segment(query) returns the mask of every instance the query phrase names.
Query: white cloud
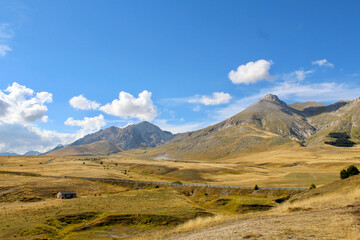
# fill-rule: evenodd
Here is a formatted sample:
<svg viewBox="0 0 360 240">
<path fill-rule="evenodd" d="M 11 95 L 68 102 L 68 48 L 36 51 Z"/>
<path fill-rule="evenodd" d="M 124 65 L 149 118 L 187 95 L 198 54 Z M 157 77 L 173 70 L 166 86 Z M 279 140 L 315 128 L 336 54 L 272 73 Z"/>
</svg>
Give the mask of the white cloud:
<svg viewBox="0 0 360 240">
<path fill-rule="evenodd" d="M 126 92 L 121 91 L 119 94 L 119 99 L 112 100 L 112 102 L 100 107 L 99 109 L 104 112 L 108 114 L 120 117 L 129 118 L 127 117 L 136 118 L 143 120 L 152 121 L 157 115 L 156 108 L 151 99 L 152 93 L 145 90 L 139 94 L 137 98 L 130 94 Z"/>
<path fill-rule="evenodd" d="M 101 129 L 101 127 L 105 126 L 106 124 L 106 122 L 103 115 L 101 113 L 99 116 L 93 117 L 84 117 L 84 119 L 82 120 L 75 120 L 72 118 L 71 117 L 69 118 L 65 121 L 65 125 L 72 126 L 77 126 L 81 127 L 83 133 L 87 133 L 97 131 Z"/>
<path fill-rule="evenodd" d="M 9 52 L 13 50 L 7 45 L 5 44 L 0 44 L 0 56 L 4 57 Z"/>
<path fill-rule="evenodd" d="M 0 90 L 0 120 L 5 123 L 12 124 L 17 123 L 21 124 L 32 123 L 38 120 L 46 120 L 45 114 L 47 111 L 47 106 L 44 104 L 52 102 L 52 94 L 47 92 L 40 92 L 35 94 L 33 90 L 15 82 L 13 84 L 3 91 Z"/>
<path fill-rule="evenodd" d="M 232 70 L 229 74 L 229 79 L 235 84 L 241 84 L 239 83 L 246 84 L 255 83 L 261 80 L 269 80 L 271 77 L 269 73 L 270 67 L 272 63 L 272 61 L 267 61 L 262 59 L 255 62 L 248 62 L 247 64 L 239 66 L 236 71 Z"/>
<path fill-rule="evenodd" d="M 314 70 L 304 71 L 306 70 L 301 69 L 296 71 L 295 71 L 288 75 L 290 77 L 286 77 L 291 81 L 293 79 L 297 80 L 298 81 L 302 81 L 306 79 L 307 75 L 308 75 L 314 72 Z"/>
<path fill-rule="evenodd" d="M 194 97 L 189 100 L 189 103 L 200 103 L 206 105 L 218 105 L 228 103 L 232 97 L 231 96 L 230 94 L 222 92 L 214 92 L 211 97 L 207 96 L 200 96 L 198 95 Z"/>
<path fill-rule="evenodd" d="M 47 106 L 44 104 L 52 102 L 52 94 L 47 92 L 37 92 L 15 82 L 13 84 L 3 91 L 0 90 L 0 151 L 3 152 L 7 151 L 12 152 L 23 153 L 30 150 L 35 150 L 43 152 L 48 150 L 59 144 L 65 144 L 75 140 L 78 134 L 59 133 L 54 131 L 41 130 L 33 124 L 39 120 L 44 122 L 48 122 L 48 116 L 45 115 L 47 111 Z"/>
<path fill-rule="evenodd" d="M 321 59 L 321 60 L 312 61 L 312 64 L 315 65 L 327 67 L 329 67 L 333 68 L 334 66 L 335 65 L 329 62 L 325 59 Z"/>
<path fill-rule="evenodd" d="M 53 148 L 59 144 L 67 144 L 77 139 L 79 135 L 75 134 L 59 133 L 54 131 L 40 130 L 39 128 L 30 125 L 26 126 L 17 123 L 15 124 L 5 124 L 0 121 L 0 152 L 14 152 L 22 154 L 28 151 L 33 150 L 41 152 L 45 152 Z"/>
<path fill-rule="evenodd" d="M 87 110 L 95 110 L 99 108 L 100 104 L 94 101 L 91 101 L 86 98 L 82 95 L 81 95 L 73 97 L 69 100 L 69 104 L 74 108 L 76 109 Z"/>
<path fill-rule="evenodd" d="M 6 23 L 2 23 L 1 25 L 0 23 L 0 56 L 3 57 L 9 52 L 13 50 L 12 49 L 9 45 L 9 41 L 10 41 L 14 34 L 13 32 L 9 27 L 10 25 Z"/>
</svg>

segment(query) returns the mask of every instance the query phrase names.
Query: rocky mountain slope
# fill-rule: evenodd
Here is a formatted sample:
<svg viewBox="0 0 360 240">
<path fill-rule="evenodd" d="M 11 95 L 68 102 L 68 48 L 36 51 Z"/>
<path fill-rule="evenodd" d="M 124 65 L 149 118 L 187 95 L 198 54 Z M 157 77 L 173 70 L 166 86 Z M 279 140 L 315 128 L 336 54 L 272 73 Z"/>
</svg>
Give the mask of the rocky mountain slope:
<svg viewBox="0 0 360 240">
<path fill-rule="evenodd" d="M 167 131 L 163 131 L 155 125 L 145 121 L 134 125 L 130 125 L 124 128 L 110 127 L 95 133 L 89 134 L 77 140 L 68 146 L 51 152 L 48 154 L 63 155 L 106 155 L 135 148 L 144 148 L 155 147 L 164 143 L 172 139 L 175 135 Z"/>
<path fill-rule="evenodd" d="M 317 129 L 317 133 L 306 139 L 309 146 L 315 145 L 323 142 L 327 140 L 330 133 L 343 133 L 347 134 L 350 138 L 356 142 L 359 142 L 360 138 L 360 98 L 350 101 L 344 101 L 331 105 L 327 107 L 327 111 L 323 111 L 322 113 L 312 116 L 308 117 L 309 122 Z M 333 107 L 333 111 L 329 110 L 329 107 Z"/>
<path fill-rule="evenodd" d="M 360 99 L 349 101 L 341 101 L 331 105 L 327 105 L 314 102 L 300 103 L 296 103 L 289 106 L 274 95 L 268 94 L 262 99 L 255 103 L 236 115 L 224 121 L 209 127 L 196 131 L 180 134 L 176 137 L 164 145 L 153 150 L 154 154 L 164 152 L 171 156 L 178 158 L 216 158 L 223 157 L 235 152 L 262 151 L 285 143 L 292 144 L 300 144 L 304 146 L 310 146 L 323 143 L 329 140 L 329 134 L 335 132 L 341 132 L 349 135 L 350 138 L 360 140 Z"/>
</svg>

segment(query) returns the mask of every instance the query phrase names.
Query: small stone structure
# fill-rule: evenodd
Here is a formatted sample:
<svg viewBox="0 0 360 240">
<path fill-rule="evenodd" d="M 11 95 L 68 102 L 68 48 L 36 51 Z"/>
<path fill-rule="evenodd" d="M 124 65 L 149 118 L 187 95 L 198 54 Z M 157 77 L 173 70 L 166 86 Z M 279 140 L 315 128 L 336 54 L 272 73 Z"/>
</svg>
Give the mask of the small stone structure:
<svg viewBox="0 0 360 240">
<path fill-rule="evenodd" d="M 74 191 L 60 191 L 57 193 L 57 197 L 60 199 L 67 199 L 76 198 L 76 192 Z"/>
</svg>

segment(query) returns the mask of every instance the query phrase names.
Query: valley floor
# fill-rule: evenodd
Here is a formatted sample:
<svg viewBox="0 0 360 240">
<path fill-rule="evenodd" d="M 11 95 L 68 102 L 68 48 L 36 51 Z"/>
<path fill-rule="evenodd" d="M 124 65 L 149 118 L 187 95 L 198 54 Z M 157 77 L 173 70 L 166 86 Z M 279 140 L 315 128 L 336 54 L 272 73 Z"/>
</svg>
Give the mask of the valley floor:
<svg viewBox="0 0 360 240">
<path fill-rule="evenodd" d="M 111 156 L 30 156 L 0 157 L 0 239 L 117 239 L 137 237 L 141 239 L 317 239 L 355 239 L 359 236 L 360 194 L 360 177 L 339 181 L 339 171 L 352 164 L 359 165 L 360 147 L 354 147 L 350 149 L 325 146 L 315 148 L 291 147 L 281 147 L 265 152 L 244 153 L 214 160 L 198 159 L 174 159 L 169 157 L 157 158 L 158 154 L 137 150 Z M 307 191 L 273 190 L 234 189 L 181 186 L 181 183 L 204 183 L 216 185 L 275 187 L 299 187 L 308 188 L 313 182 L 318 188 Z M 120 184 L 62 177 L 64 176 L 173 182 L 179 183 L 179 187 L 136 184 Z M 79 198 L 66 200 L 56 199 L 56 193 L 63 190 L 75 190 Z M 281 204 L 277 200 L 285 198 L 286 202 Z"/>
</svg>

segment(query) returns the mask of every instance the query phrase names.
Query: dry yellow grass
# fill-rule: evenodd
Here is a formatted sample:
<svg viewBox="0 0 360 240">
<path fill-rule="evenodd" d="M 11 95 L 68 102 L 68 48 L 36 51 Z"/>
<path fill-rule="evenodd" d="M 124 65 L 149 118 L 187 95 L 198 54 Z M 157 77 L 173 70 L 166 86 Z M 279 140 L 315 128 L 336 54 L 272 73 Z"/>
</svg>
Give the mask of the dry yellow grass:
<svg viewBox="0 0 360 240">
<path fill-rule="evenodd" d="M 185 223 L 178 226 L 171 232 L 173 233 L 181 233 L 195 231 L 205 228 L 209 227 L 223 223 L 228 222 L 237 217 L 236 215 L 219 215 L 221 214 L 213 216 L 205 217 L 200 217 L 193 219 L 190 220 Z"/>
<path fill-rule="evenodd" d="M 53 176 L 73 176 L 132 179 L 141 180 L 196 182 L 204 182 L 214 184 L 253 186 L 296 187 L 309 187 L 312 182 L 319 186 L 338 179 L 340 170 L 350 165 L 359 163 L 360 149 L 356 147 L 351 149 L 337 148 L 329 146 L 313 148 L 289 147 L 282 146 L 267 152 L 244 153 L 219 160 L 206 160 L 202 159 L 186 160 L 144 158 L 139 150 L 121 155 L 96 158 L 92 157 L 66 157 L 36 156 L 0 157 L 0 171 L 7 171 L 31 173 Z M 192 202 L 190 197 L 179 196 L 174 192 L 154 190 L 140 190 L 124 192 L 123 188 L 109 185 L 77 180 L 0 174 L 0 189 L 14 191 L 0 205 L 0 225 L 3 229 L 2 238 L 11 238 L 11 234 L 18 233 L 20 228 L 30 228 L 37 224 L 44 222 L 46 218 L 61 213 L 65 214 L 92 211 L 100 213 L 123 214 L 129 213 L 134 214 L 146 213 L 179 215 L 193 214 L 200 207 L 212 210 L 212 200 L 206 205 Z M 250 236 L 267 239 L 278 239 L 287 236 L 311 236 L 311 231 L 319 231 L 314 236 L 321 238 L 336 236 L 333 238 L 350 238 L 356 234 L 356 218 L 349 213 L 344 213 L 349 205 L 355 205 L 360 202 L 360 191 L 357 183 L 350 186 L 341 184 L 353 181 L 353 179 L 341 181 L 339 186 L 328 188 L 318 188 L 290 203 L 286 203 L 267 213 L 257 213 L 241 219 L 242 237 Z M 237 216 L 218 215 L 211 217 L 197 218 L 179 226 L 171 232 L 167 231 L 149 236 L 160 239 L 167 235 L 175 236 L 196 231 L 223 223 Z M 113 234 L 120 234 L 114 227 L 81 233 L 68 235 L 70 240 L 103 235 L 107 238 Z M 54 193 L 62 188 L 78 191 L 80 198 L 64 202 L 52 199 Z M 27 196 L 35 192 L 43 193 L 41 202 L 20 202 L 15 200 L 22 195 Z M 102 197 L 92 195 L 102 192 Z M 38 164 L 51 160 L 55 159 L 47 164 Z M 126 175 L 123 169 L 130 170 Z M 305 226 L 303 220 L 310 224 Z M 305 233 L 301 235 L 302 228 Z M 344 231 L 346 235 L 339 234 Z M 260 231 L 261 226 L 265 229 Z M 330 228 L 327 222 L 331 223 Z"/>
<path fill-rule="evenodd" d="M 360 188 L 356 188 L 346 192 L 336 192 L 323 195 L 319 196 L 315 196 L 310 198 L 305 199 L 291 202 L 287 202 L 281 205 L 272 211 L 278 213 L 290 212 L 292 211 L 307 210 L 305 211 L 311 210 L 328 209 L 345 207 L 349 205 L 355 205 L 360 203 Z"/>
<path fill-rule="evenodd" d="M 92 177 L 121 178 L 138 180 L 159 181 L 203 182 L 215 184 L 228 185 L 251 186 L 257 185 L 265 187 L 308 187 L 313 183 L 319 186 L 338 179 L 340 170 L 352 164 L 360 164 L 359 157 L 360 147 L 340 148 L 329 146 L 308 148 L 292 146 L 281 146 L 265 152 L 253 152 L 243 153 L 216 160 L 195 159 L 191 160 L 144 158 L 145 150 L 136 150 L 112 156 L 102 157 L 87 157 L 76 157 L 68 156 L 62 157 L 42 156 L 30 157 L 32 156 L 0 157 L 0 171 L 20 171 L 55 176 L 73 176 Z M 54 160 L 46 165 L 40 164 L 54 158 Z M 124 170 L 131 170 L 125 174 Z"/>
<path fill-rule="evenodd" d="M 292 198 L 293 201 L 286 202 L 278 206 L 267 212 L 248 214 L 245 216 L 234 216 L 220 215 L 212 217 L 200 218 L 191 220 L 179 226 L 174 230 L 165 234 L 156 236 L 159 239 L 163 238 L 176 239 L 247 239 L 289 239 L 359 239 L 360 229 L 360 221 L 359 217 L 360 209 L 360 187 L 359 189 L 360 176 L 355 176 L 348 179 L 334 182 L 323 187 L 306 192 Z"/>
</svg>

